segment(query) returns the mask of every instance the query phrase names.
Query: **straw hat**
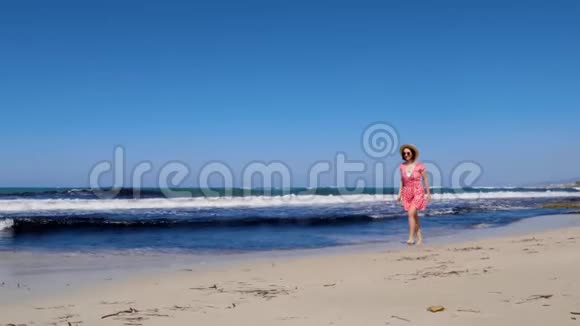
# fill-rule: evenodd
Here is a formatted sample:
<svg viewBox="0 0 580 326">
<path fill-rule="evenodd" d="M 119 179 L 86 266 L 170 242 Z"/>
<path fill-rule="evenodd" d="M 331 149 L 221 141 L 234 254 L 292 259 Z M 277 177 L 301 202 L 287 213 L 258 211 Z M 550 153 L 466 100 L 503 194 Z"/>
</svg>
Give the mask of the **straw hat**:
<svg viewBox="0 0 580 326">
<path fill-rule="evenodd" d="M 400 154 L 403 158 L 403 150 L 406 148 L 412 149 L 410 150 L 414 152 L 414 155 L 413 160 L 417 160 L 417 159 L 419 156 L 419 151 L 415 145 L 411 144 L 404 144 L 400 146 Z"/>
</svg>

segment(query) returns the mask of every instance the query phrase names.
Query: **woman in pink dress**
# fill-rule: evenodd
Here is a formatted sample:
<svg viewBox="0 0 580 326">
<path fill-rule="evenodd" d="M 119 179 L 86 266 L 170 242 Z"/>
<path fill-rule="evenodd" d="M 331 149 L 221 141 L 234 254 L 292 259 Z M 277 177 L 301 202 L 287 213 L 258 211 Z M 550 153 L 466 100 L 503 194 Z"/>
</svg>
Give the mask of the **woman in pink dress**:
<svg viewBox="0 0 580 326">
<path fill-rule="evenodd" d="M 425 210 L 427 202 L 431 200 L 429 184 L 424 164 L 417 161 L 419 154 L 418 150 L 414 145 L 408 144 L 400 146 L 400 153 L 404 162 L 400 164 L 401 182 L 399 190 L 398 201 L 402 203 L 404 208 L 408 212 L 409 232 L 409 237 L 406 244 L 414 245 L 416 236 L 418 245 L 422 244 L 422 237 L 417 210 Z M 425 186 L 423 188 L 422 180 Z"/>
</svg>

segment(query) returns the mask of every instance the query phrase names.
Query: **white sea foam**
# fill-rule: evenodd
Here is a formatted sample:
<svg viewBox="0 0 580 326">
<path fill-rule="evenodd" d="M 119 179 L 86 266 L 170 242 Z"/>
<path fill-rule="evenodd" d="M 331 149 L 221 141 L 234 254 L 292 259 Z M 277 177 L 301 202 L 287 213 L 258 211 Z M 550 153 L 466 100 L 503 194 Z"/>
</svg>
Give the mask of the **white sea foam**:
<svg viewBox="0 0 580 326">
<path fill-rule="evenodd" d="M 7 229 L 12 227 L 13 225 L 14 224 L 12 219 L 0 219 L 0 231 Z"/>
<path fill-rule="evenodd" d="M 163 198 L 131 199 L 6 199 L 0 200 L 0 213 L 11 212 L 65 211 L 101 211 L 143 209 L 224 208 L 231 207 L 264 207 L 324 205 L 357 203 L 390 202 L 395 200 L 395 195 L 364 195 L 337 195 L 333 196 L 313 195 L 261 196 L 237 197 L 217 197 L 213 198 L 205 197 L 167 199 Z M 514 192 L 504 191 L 502 192 L 458 193 L 433 194 L 433 200 L 468 200 L 514 198 L 580 197 L 580 192 L 553 191 L 549 192 Z"/>
</svg>

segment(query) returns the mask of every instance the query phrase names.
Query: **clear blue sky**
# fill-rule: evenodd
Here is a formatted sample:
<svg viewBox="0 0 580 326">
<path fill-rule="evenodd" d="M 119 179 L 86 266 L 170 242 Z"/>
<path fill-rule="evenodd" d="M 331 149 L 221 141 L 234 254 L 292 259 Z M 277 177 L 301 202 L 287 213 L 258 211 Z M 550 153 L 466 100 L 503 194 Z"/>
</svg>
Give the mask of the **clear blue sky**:
<svg viewBox="0 0 580 326">
<path fill-rule="evenodd" d="M 237 171 L 251 160 L 282 160 L 292 167 L 296 185 L 304 184 L 308 166 L 318 160 L 332 159 L 338 150 L 347 153 L 350 159 L 364 159 L 359 140 L 364 127 L 376 121 L 387 121 L 397 128 L 402 141 L 418 144 L 424 160 L 438 163 L 444 171 L 462 160 L 474 160 L 485 168 L 479 185 L 525 184 L 580 176 L 580 4 L 576 1 L 436 1 L 373 1 L 202 1 L 4 1 L 0 2 L 0 186 L 86 186 L 90 167 L 98 161 L 111 158 L 114 144 L 126 146 L 129 164 L 150 159 L 156 167 L 169 160 L 183 160 L 195 170 L 211 159 L 225 161 Z M 388 167 L 394 167 L 399 157 L 388 158 Z"/>
</svg>

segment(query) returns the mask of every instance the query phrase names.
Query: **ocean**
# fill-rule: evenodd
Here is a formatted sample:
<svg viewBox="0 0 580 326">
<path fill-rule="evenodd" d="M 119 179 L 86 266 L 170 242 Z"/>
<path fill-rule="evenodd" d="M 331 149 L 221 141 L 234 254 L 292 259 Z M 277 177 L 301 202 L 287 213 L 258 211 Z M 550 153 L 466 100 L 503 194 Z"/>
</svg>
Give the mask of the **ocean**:
<svg viewBox="0 0 580 326">
<path fill-rule="evenodd" d="M 122 189 L 115 198 L 105 198 L 89 189 L 57 188 L 0 188 L 0 250 L 33 250 L 93 252 L 115 250 L 175 251 L 201 253 L 230 253 L 275 250 L 320 248 L 355 244 L 401 242 L 407 238 L 407 215 L 395 199 L 396 188 L 364 189 L 360 195 L 341 195 L 341 189 L 329 188 L 313 190 L 302 188 L 283 190 L 214 189 L 216 196 L 205 196 L 203 189 L 182 189 L 189 192 L 181 197 L 168 198 L 160 189 L 142 189 L 137 199 L 132 189 Z M 544 209 L 541 205 L 560 198 L 580 198 L 580 189 L 488 187 L 460 189 L 441 188 L 433 190 L 433 202 L 420 214 L 423 232 L 426 238 L 448 236 L 474 229 L 502 227 L 523 219 L 535 216 L 570 212 L 565 209 Z"/>
</svg>

